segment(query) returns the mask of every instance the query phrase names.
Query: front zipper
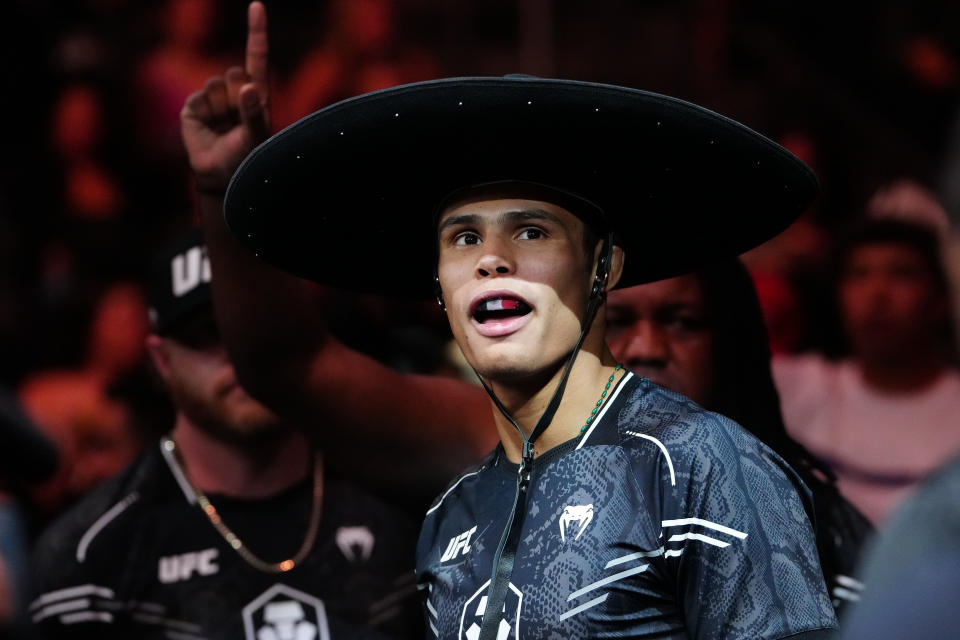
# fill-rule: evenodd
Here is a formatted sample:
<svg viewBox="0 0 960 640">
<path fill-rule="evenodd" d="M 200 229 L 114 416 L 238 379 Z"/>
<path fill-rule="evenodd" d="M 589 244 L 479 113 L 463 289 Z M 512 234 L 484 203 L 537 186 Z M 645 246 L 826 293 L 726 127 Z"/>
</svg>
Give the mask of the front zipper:
<svg viewBox="0 0 960 640">
<path fill-rule="evenodd" d="M 478 640 L 496 640 L 499 632 L 500 614 L 503 608 L 512 575 L 523 524 L 525 519 L 526 506 L 533 464 L 534 445 L 525 438 L 522 458 L 518 469 L 514 504 L 493 560 L 494 569 L 487 595 L 487 603 Z"/>
</svg>

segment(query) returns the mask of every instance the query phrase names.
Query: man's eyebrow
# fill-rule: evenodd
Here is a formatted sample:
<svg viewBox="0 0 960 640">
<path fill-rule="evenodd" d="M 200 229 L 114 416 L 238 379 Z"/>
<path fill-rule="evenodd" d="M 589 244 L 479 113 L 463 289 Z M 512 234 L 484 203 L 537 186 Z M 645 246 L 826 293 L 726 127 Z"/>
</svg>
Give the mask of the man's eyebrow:
<svg viewBox="0 0 960 640">
<path fill-rule="evenodd" d="M 561 219 L 556 215 L 548 211 L 537 208 L 525 209 L 508 211 L 503 213 L 498 216 L 498 224 L 540 220 L 552 222 L 556 224 L 561 224 Z M 438 235 L 443 233 L 446 228 L 458 225 L 475 225 L 479 224 L 481 220 L 481 216 L 477 214 L 464 213 L 466 214 L 452 215 L 439 224 L 438 229 Z"/>
<path fill-rule="evenodd" d="M 557 224 L 561 224 L 561 219 L 556 215 L 546 210 L 535 208 L 504 212 L 500 217 L 500 222 L 515 222 L 520 221 L 543 220 L 552 222 Z"/>
<path fill-rule="evenodd" d="M 690 301 L 683 300 L 667 303 L 658 309 L 663 312 L 670 313 L 681 311 L 705 311 L 704 305 L 696 301 Z"/>
<path fill-rule="evenodd" d="M 437 232 L 438 234 L 442 234 L 445 229 L 452 226 L 461 225 L 474 225 L 478 224 L 480 220 L 480 216 L 476 214 L 461 214 L 459 215 L 454 215 L 447 218 L 439 224 Z"/>
</svg>

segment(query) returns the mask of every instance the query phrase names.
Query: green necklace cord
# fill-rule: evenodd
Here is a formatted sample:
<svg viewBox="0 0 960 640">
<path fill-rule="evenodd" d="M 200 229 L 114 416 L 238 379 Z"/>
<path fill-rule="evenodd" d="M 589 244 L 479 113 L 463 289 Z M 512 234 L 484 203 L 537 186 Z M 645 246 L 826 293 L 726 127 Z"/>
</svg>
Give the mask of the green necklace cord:
<svg viewBox="0 0 960 640">
<path fill-rule="evenodd" d="M 622 363 L 617 363 L 614 373 L 610 375 L 604 389 L 595 405 L 592 409 L 590 416 L 586 419 L 585 423 L 580 429 L 580 435 L 584 434 L 588 429 L 595 419 L 601 407 L 606 399 L 612 384 L 615 379 L 616 373 L 623 369 Z"/>
</svg>

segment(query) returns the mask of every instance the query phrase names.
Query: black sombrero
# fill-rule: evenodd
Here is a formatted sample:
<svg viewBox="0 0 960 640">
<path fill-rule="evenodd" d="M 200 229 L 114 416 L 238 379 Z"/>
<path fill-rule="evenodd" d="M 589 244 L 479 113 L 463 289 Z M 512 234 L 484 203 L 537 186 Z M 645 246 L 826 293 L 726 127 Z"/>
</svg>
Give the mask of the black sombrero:
<svg viewBox="0 0 960 640">
<path fill-rule="evenodd" d="M 280 132 L 254 150 L 236 172 L 226 194 L 225 213 L 228 226 L 238 238 L 264 260 L 303 277 L 339 287 L 383 293 L 431 297 L 436 256 L 434 218 L 438 204 L 448 195 L 464 186 L 506 180 L 545 184 L 572 193 L 601 207 L 628 254 L 621 286 L 652 281 L 689 271 L 717 258 L 739 254 L 782 232 L 815 198 L 819 184 L 810 169 L 779 145 L 736 122 L 698 106 L 670 97 L 618 86 L 520 76 L 500 78 L 454 78 L 405 85 L 348 99 L 316 112 Z"/>
</svg>

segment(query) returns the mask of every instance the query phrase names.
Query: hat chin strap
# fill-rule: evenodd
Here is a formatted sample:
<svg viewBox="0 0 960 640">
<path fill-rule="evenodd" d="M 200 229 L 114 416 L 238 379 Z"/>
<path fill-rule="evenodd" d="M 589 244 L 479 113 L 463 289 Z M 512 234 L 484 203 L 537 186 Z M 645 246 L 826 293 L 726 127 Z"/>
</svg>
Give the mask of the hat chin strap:
<svg viewBox="0 0 960 640">
<path fill-rule="evenodd" d="M 606 287 L 609 277 L 612 248 L 612 235 L 608 235 L 603 241 L 600 259 L 583 320 L 579 337 L 567 360 L 563 373 L 547 407 L 528 436 L 479 373 L 474 370 L 482 385 L 501 414 L 517 429 L 523 440 L 522 454 L 518 475 L 517 492 L 511 514 L 494 557 L 494 564 L 479 640 L 496 640 L 498 632 L 500 617 L 512 573 L 525 510 L 527 493 L 534 456 L 534 444 L 551 423 L 562 399 L 570 372 L 599 309 L 606 297 Z"/>
</svg>

